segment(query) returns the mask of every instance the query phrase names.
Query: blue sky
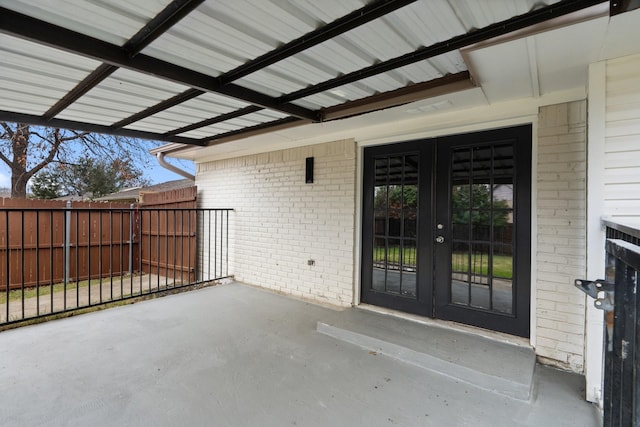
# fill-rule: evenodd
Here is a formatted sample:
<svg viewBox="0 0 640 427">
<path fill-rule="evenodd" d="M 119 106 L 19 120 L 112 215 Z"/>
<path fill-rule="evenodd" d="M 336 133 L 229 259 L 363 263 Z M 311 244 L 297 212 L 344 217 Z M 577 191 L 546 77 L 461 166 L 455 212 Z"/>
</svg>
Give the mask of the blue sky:
<svg viewBox="0 0 640 427">
<path fill-rule="evenodd" d="M 145 177 L 149 179 L 152 184 L 184 178 L 160 166 L 153 156 L 149 155 L 150 160 L 149 167 L 145 167 Z M 10 170 L 7 165 L 0 161 L 0 188 L 10 188 Z M 171 163 L 182 169 L 194 174 L 195 168 L 194 163 L 190 161 L 165 158 Z"/>
</svg>

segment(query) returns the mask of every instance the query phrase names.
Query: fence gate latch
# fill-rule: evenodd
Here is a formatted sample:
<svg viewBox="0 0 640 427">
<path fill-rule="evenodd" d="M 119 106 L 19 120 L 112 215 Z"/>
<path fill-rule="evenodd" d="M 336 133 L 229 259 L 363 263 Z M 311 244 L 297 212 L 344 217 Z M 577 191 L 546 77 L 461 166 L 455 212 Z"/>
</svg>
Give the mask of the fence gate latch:
<svg viewBox="0 0 640 427">
<path fill-rule="evenodd" d="M 607 343 L 608 351 L 613 351 L 613 335 L 614 313 L 614 293 L 615 283 L 604 280 L 598 280 L 592 281 L 580 279 L 575 279 L 575 286 L 591 297 L 595 299 L 594 304 L 595 308 L 605 311 L 605 318 L 607 333 Z"/>
</svg>

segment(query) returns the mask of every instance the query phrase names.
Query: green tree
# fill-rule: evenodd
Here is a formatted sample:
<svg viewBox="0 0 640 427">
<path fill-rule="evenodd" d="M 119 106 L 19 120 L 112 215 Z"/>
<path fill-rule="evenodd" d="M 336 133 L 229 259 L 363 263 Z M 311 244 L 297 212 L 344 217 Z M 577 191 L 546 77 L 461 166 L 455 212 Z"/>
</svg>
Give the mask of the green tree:
<svg viewBox="0 0 640 427">
<path fill-rule="evenodd" d="M 31 191 L 35 198 L 42 199 L 54 199 L 62 196 L 62 187 L 58 177 L 47 169 L 42 170 L 33 177 L 31 181 Z"/>
<path fill-rule="evenodd" d="M 388 187 L 388 196 L 389 207 L 390 209 L 402 207 L 407 208 L 416 208 L 418 196 L 416 185 L 392 185 Z M 387 187 L 377 187 L 374 194 L 374 209 L 380 209 L 385 207 L 387 203 Z"/>
<path fill-rule="evenodd" d="M 77 164 L 80 159 L 88 157 L 112 162 L 119 159 L 125 163 L 144 163 L 149 161 L 148 149 L 156 143 L 121 137 L 96 134 L 48 127 L 34 126 L 23 123 L 0 122 L 0 161 L 4 162 L 11 170 L 11 196 L 18 198 L 25 198 L 27 194 L 27 184 L 37 173 L 51 165 Z"/>
<path fill-rule="evenodd" d="M 91 158 L 80 158 L 76 164 L 65 165 L 61 167 L 44 169 L 35 176 L 32 186 L 32 192 L 36 198 L 52 198 L 67 195 L 75 195 L 94 199 L 120 190 L 127 187 L 142 186 L 148 183 L 143 177 L 143 171 L 132 164 L 117 159 L 112 161 L 100 160 L 95 160 Z"/>
<path fill-rule="evenodd" d="M 470 222 L 472 226 L 490 226 L 491 222 L 491 214 L 493 211 L 493 223 L 494 227 L 502 227 L 508 224 L 508 203 L 504 200 L 493 200 L 493 207 L 492 204 L 490 187 L 487 185 L 477 185 L 466 185 L 454 186 L 452 193 L 453 221 L 456 224 L 466 224 Z"/>
</svg>

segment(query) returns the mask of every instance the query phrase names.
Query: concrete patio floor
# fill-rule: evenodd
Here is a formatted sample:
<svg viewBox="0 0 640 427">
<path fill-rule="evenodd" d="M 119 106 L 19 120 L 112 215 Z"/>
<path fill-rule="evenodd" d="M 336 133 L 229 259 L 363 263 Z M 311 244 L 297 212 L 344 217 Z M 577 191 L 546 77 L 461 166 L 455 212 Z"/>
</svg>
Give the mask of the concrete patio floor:
<svg viewBox="0 0 640 427">
<path fill-rule="evenodd" d="M 530 400 L 519 400 L 421 367 L 317 332 L 317 322 L 345 325 L 362 318 L 360 309 L 336 311 L 239 284 L 227 284 L 8 331 L 0 332 L 0 426 L 408 426 L 599 426 L 596 408 L 583 400 L 584 380 L 579 376 L 538 365 L 533 369 L 533 388 Z M 458 355 L 441 356 L 450 364 Z M 475 346 L 470 352 L 485 350 Z M 372 312 L 362 316 L 380 316 Z"/>
</svg>

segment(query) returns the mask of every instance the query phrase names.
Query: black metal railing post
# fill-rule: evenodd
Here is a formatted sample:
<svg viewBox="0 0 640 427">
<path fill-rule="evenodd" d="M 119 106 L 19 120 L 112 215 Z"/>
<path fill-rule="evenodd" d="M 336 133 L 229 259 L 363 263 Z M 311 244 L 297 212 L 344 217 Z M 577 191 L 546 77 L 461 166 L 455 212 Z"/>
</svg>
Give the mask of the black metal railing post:
<svg viewBox="0 0 640 427">
<path fill-rule="evenodd" d="M 606 250 L 607 280 L 588 281 L 584 280 L 576 280 L 576 286 L 595 299 L 594 306 L 605 311 L 606 344 L 604 348 L 604 380 L 603 391 L 604 427 L 636 426 L 640 425 L 640 268 L 640 229 L 608 221 L 603 221 L 606 228 Z"/>
<path fill-rule="evenodd" d="M 181 208 L 148 208 L 133 206 L 121 208 L 75 207 L 68 204 L 57 208 L 0 208 L 0 222 L 4 228 L 4 241 L 0 246 L 0 268 L 6 269 L 0 288 L 0 293 L 5 299 L 5 306 L 0 309 L 0 326 L 151 294 L 164 292 L 176 288 L 182 288 L 229 277 L 229 209 Z M 205 258 L 209 264 L 208 272 L 204 274 Z M 134 251 L 139 260 L 134 269 Z M 31 223 L 33 217 L 36 222 L 35 227 Z"/>
</svg>

